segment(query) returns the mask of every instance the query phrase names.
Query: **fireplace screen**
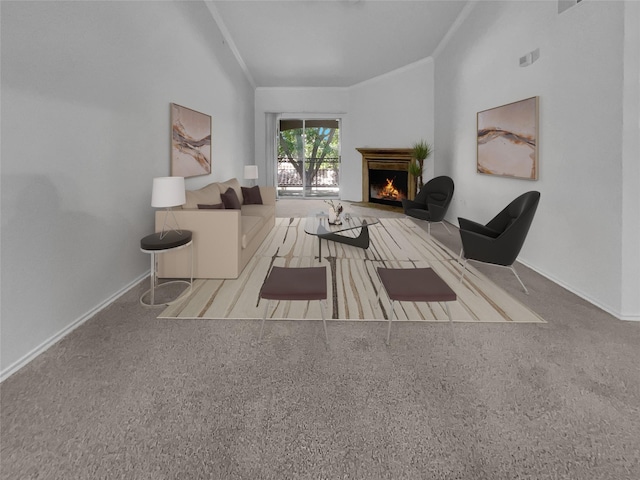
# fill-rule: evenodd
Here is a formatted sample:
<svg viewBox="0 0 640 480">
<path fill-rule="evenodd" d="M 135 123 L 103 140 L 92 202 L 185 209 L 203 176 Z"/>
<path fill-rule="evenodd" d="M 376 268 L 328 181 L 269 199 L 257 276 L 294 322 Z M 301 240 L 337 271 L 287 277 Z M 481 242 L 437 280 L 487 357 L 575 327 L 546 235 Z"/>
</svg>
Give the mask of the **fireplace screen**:
<svg viewBox="0 0 640 480">
<path fill-rule="evenodd" d="M 369 201 L 373 203 L 377 203 L 395 206 L 401 206 L 401 200 L 408 198 L 407 194 L 408 190 L 408 172 L 396 170 L 389 170 L 369 169 Z"/>
</svg>

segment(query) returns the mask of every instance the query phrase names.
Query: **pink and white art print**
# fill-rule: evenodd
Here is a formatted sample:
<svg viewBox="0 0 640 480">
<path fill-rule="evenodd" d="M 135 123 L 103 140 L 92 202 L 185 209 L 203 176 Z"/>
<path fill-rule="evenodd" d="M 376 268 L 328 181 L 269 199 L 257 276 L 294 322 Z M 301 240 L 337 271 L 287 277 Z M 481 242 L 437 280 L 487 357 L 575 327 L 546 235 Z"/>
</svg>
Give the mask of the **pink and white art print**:
<svg viewBox="0 0 640 480">
<path fill-rule="evenodd" d="M 538 96 L 479 112 L 477 116 L 477 173 L 505 176 L 533 180 L 538 180 Z"/>
<path fill-rule="evenodd" d="M 211 116 L 171 103 L 171 110 L 172 145 L 171 154 L 171 176 L 190 177 L 211 174 L 211 145 L 212 123 Z"/>
</svg>

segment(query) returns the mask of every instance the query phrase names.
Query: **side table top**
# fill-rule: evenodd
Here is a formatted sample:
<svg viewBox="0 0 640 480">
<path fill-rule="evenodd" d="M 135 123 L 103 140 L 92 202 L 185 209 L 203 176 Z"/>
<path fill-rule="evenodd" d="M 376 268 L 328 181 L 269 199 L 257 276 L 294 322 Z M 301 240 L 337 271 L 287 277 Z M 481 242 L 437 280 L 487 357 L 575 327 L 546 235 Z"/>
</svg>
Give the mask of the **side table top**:
<svg viewBox="0 0 640 480">
<path fill-rule="evenodd" d="M 164 250 L 179 247 L 188 244 L 192 239 L 192 232 L 188 230 L 183 230 L 179 233 L 173 230 L 165 233 L 163 238 L 160 238 L 161 233 L 157 232 L 149 235 L 141 239 L 140 246 L 141 250 Z"/>
</svg>

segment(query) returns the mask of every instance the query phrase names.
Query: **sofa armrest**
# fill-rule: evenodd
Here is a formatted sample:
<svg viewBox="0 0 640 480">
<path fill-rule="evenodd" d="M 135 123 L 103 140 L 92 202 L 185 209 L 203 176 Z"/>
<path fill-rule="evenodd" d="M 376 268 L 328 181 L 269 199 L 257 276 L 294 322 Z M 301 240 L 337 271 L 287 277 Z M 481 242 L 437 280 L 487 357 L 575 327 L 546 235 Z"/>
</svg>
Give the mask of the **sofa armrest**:
<svg viewBox="0 0 640 480">
<path fill-rule="evenodd" d="M 276 187 L 272 186 L 260 186 L 260 192 L 263 204 L 268 205 L 276 205 Z"/>
<path fill-rule="evenodd" d="M 180 228 L 193 231 L 193 254 L 194 278 L 235 278 L 239 275 L 241 247 L 241 210 L 222 209 L 220 210 L 177 210 L 173 212 Z M 158 256 L 159 267 L 158 271 L 161 278 L 184 278 L 190 275 L 190 253 L 188 248 L 173 252 L 169 252 Z M 156 211 L 156 231 L 161 231 L 164 219 L 165 211 Z"/>
</svg>

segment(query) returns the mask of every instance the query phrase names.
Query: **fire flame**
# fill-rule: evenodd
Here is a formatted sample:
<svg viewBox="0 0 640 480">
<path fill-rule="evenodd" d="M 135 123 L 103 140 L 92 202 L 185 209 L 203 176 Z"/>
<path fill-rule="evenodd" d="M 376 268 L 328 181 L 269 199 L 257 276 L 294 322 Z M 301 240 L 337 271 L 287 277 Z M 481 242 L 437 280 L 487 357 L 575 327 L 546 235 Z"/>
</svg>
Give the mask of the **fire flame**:
<svg viewBox="0 0 640 480">
<path fill-rule="evenodd" d="M 395 200 L 399 198 L 400 193 L 393 185 L 393 180 L 386 179 L 387 183 L 379 192 L 381 198 Z"/>
</svg>

